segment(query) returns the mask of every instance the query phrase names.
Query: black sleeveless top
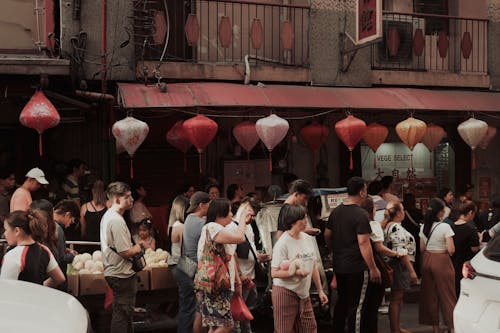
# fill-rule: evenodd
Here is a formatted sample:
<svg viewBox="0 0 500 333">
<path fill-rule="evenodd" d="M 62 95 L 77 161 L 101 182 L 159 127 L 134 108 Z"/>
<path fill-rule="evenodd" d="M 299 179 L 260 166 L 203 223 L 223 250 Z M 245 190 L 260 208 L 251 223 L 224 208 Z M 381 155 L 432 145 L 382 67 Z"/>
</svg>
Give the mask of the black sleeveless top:
<svg viewBox="0 0 500 333">
<path fill-rule="evenodd" d="M 107 209 L 105 208 L 99 211 L 90 212 L 87 207 L 87 210 L 84 216 L 86 223 L 86 240 L 91 241 L 100 242 L 100 226 L 101 220 Z M 91 201 L 90 204 L 95 211 L 96 209 Z"/>
</svg>

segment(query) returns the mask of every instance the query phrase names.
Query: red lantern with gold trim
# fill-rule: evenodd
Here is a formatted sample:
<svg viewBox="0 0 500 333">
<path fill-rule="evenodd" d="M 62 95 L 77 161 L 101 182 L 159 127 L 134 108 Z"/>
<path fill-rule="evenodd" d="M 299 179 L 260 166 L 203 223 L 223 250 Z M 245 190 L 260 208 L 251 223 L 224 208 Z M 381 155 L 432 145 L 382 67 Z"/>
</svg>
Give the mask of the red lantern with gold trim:
<svg viewBox="0 0 500 333">
<path fill-rule="evenodd" d="M 487 149 L 487 148 L 489 144 L 493 139 L 496 136 L 497 130 L 496 128 L 492 126 L 488 126 L 488 129 L 485 135 L 481 141 L 478 146 L 482 149 L 484 150 Z"/>
<path fill-rule="evenodd" d="M 427 129 L 422 139 L 422 143 L 426 146 L 428 150 L 432 153 L 442 140 L 446 137 L 446 131 L 440 126 L 431 123 L 427 127 Z M 429 167 L 432 168 L 432 154 L 429 157 Z"/>
<path fill-rule="evenodd" d="M 199 167 L 200 175 L 202 172 L 202 152 L 214 138 L 218 130 L 218 126 L 216 122 L 202 115 L 198 115 L 183 122 L 183 126 L 186 132 L 187 136 L 192 144 L 196 147 L 199 154 Z"/>
<path fill-rule="evenodd" d="M 233 134 L 237 141 L 247 152 L 248 159 L 249 159 L 250 153 L 257 143 L 258 143 L 259 139 L 256 128 L 256 124 L 251 121 L 245 121 L 238 124 L 233 128 Z"/>
<path fill-rule="evenodd" d="M 342 142 L 348 147 L 350 154 L 350 160 L 349 169 L 353 171 L 353 165 L 352 152 L 356 145 L 358 144 L 366 130 L 366 123 L 362 120 L 357 118 L 352 115 L 348 115 L 346 118 L 336 123 L 334 128 L 337 135 Z"/>
<path fill-rule="evenodd" d="M 382 143 L 384 143 L 388 135 L 389 131 L 387 127 L 379 124 L 375 122 L 368 125 L 364 134 L 363 135 L 363 139 L 373 152 L 374 154 L 374 167 L 376 170 L 376 152 Z"/>
<path fill-rule="evenodd" d="M 400 122 L 396 125 L 396 132 L 400 139 L 407 145 L 411 152 L 411 169 L 413 169 L 413 150 L 416 144 L 421 141 L 426 132 L 427 126 L 424 121 L 414 118 L 411 116 L 405 120 Z"/>
<path fill-rule="evenodd" d="M 54 106 L 45 96 L 42 91 L 37 91 L 25 106 L 22 111 L 19 118 L 21 125 L 34 129 L 39 133 L 39 153 L 41 157 L 43 155 L 42 144 L 42 133 L 47 129 L 57 126 L 60 121 L 60 116 Z"/>
<path fill-rule="evenodd" d="M 314 165 L 317 166 L 317 160 L 316 153 L 320 150 L 321 146 L 325 143 L 328 137 L 329 133 L 328 127 L 326 125 L 320 124 L 316 121 L 313 121 L 312 123 L 306 126 L 301 129 L 300 134 L 303 140 L 309 148 L 313 151 L 314 155 Z"/>
</svg>

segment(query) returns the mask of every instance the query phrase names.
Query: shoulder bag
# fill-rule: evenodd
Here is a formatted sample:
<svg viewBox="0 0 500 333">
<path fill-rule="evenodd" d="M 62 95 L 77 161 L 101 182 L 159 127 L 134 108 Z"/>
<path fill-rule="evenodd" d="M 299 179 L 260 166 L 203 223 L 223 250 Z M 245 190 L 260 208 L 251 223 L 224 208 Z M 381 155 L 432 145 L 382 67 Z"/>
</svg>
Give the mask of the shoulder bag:
<svg viewBox="0 0 500 333">
<path fill-rule="evenodd" d="M 131 261 L 132 265 L 132 269 L 136 272 L 140 272 L 144 269 L 146 265 L 146 261 L 144 257 L 144 249 L 142 245 L 141 247 L 141 251 L 129 259 L 125 259 Z M 119 255 L 117 251 L 114 247 L 110 247 L 111 251 L 112 250 Z M 136 244 L 132 237 L 132 243 L 134 247 Z"/>
<path fill-rule="evenodd" d="M 176 266 L 177 270 L 178 269 L 191 278 L 195 276 L 196 270 L 197 272 L 198 263 L 186 256 L 185 251 L 183 237 L 182 235 L 181 246 L 181 255 Z"/>
</svg>

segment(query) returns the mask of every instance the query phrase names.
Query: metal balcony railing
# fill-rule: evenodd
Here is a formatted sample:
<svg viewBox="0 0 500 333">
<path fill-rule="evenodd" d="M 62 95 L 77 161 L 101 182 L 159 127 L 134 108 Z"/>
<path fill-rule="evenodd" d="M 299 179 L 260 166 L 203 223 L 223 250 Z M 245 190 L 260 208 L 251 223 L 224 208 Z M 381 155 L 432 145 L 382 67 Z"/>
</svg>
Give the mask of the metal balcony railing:
<svg viewBox="0 0 500 333">
<path fill-rule="evenodd" d="M 243 63 L 248 54 L 250 62 L 265 62 L 293 66 L 309 66 L 308 32 L 310 7 L 306 5 L 269 3 L 252 0 L 198 0 L 184 1 L 170 0 L 166 1 L 156 0 L 141 1 L 135 0 L 134 21 L 134 37 L 136 48 L 136 55 L 139 60 L 159 60 L 164 52 L 164 60 L 203 63 Z M 164 51 L 165 41 L 167 41 L 166 53 Z"/>
<path fill-rule="evenodd" d="M 487 39 L 488 27 L 486 19 L 480 19 L 428 14 L 413 14 L 390 12 L 383 12 L 383 40 L 372 46 L 371 64 L 373 69 L 427 71 L 457 73 L 484 74 L 488 73 L 487 58 Z"/>
</svg>

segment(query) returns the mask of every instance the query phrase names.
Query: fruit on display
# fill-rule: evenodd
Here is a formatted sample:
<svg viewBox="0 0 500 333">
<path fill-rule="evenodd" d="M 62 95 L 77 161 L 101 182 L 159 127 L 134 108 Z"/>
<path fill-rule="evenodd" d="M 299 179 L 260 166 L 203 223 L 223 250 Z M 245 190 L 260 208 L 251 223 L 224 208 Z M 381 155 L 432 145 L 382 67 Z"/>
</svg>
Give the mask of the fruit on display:
<svg viewBox="0 0 500 333">
<path fill-rule="evenodd" d="M 151 249 L 152 248 L 148 248 L 145 252 L 146 267 L 168 267 L 167 261 L 170 255 L 167 251 L 163 250 L 160 248 L 156 249 L 156 251 Z"/>
</svg>

